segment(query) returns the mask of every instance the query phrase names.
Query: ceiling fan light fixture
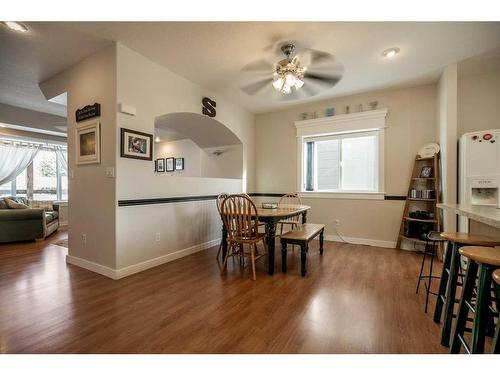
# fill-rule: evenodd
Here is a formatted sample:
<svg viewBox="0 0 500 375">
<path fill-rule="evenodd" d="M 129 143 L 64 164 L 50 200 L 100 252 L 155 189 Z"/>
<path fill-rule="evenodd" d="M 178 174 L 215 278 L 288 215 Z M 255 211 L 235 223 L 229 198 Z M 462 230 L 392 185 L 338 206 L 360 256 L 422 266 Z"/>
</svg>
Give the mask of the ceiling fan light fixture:
<svg viewBox="0 0 500 375">
<path fill-rule="evenodd" d="M 304 84 L 304 81 L 300 79 L 297 78 L 295 82 L 295 87 L 296 89 L 300 89 Z"/>
<path fill-rule="evenodd" d="M 284 82 L 284 80 L 280 77 L 277 75 L 276 74 L 276 78 L 273 82 L 273 86 L 276 90 L 280 91 L 282 89 Z"/>
<path fill-rule="evenodd" d="M 394 48 L 389 48 L 385 50 L 382 52 L 382 56 L 386 58 L 392 58 L 396 56 L 400 51 L 401 50 L 397 47 L 392 47 Z"/>
<path fill-rule="evenodd" d="M 281 93 L 287 95 L 291 93 L 291 87 L 289 86 L 285 83 L 283 86 L 282 90 L 281 88 Z"/>
<path fill-rule="evenodd" d="M 296 81 L 296 77 L 293 74 L 289 73 L 285 76 L 285 83 L 290 87 L 295 86 Z"/>
</svg>

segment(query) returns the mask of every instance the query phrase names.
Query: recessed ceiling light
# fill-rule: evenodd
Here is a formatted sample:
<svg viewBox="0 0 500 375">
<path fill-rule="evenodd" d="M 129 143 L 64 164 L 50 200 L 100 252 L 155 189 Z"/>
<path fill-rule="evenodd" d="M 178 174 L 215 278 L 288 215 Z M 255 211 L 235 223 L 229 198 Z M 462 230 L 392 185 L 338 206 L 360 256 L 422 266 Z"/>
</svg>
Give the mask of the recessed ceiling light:
<svg viewBox="0 0 500 375">
<path fill-rule="evenodd" d="M 397 47 L 395 47 L 387 49 L 382 52 L 382 56 L 386 57 L 387 58 L 391 58 L 397 55 L 400 51 L 401 50 Z"/>
<path fill-rule="evenodd" d="M 4 25 L 12 30 L 19 32 L 25 33 L 28 31 L 28 27 L 25 25 L 19 22 L 11 21 L 4 21 L 3 23 Z"/>
<path fill-rule="evenodd" d="M 158 143 L 160 142 L 160 137 L 158 136 L 155 137 L 155 142 Z"/>
</svg>

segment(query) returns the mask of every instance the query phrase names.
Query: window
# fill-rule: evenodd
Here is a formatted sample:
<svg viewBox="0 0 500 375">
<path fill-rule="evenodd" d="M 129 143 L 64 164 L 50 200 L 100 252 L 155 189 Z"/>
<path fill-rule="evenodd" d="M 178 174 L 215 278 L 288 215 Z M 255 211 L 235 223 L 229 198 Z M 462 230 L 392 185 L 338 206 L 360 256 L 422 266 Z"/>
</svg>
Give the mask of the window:
<svg viewBox="0 0 500 375">
<path fill-rule="evenodd" d="M 309 138 L 304 138 L 304 145 L 306 149 L 304 160 L 305 175 L 307 176 L 304 186 L 305 191 L 333 192 L 337 191 L 358 192 L 378 192 L 378 131 L 351 133 L 339 135 Z"/>
<path fill-rule="evenodd" d="M 383 199 L 383 156 L 385 117 L 387 110 L 377 110 L 345 115 L 333 116 L 328 118 L 300 121 L 296 123 L 298 140 L 299 166 L 299 173 L 298 188 L 304 195 L 322 197 Z"/>
<path fill-rule="evenodd" d="M 17 176 L 16 180 L 0 185 L 0 196 L 10 196 L 27 197 L 27 172 L 25 169 L 21 174 Z"/>
<path fill-rule="evenodd" d="M 40 150 L 33 161 L 33 200 L 57 200 L 57 169 L 56 154 L 54 151 Z"/>
<path fill-rule="evenodd" d="M 30 197 L 34 200 L 68 200 L 68 182 L 67 175 L 57 156 L 55 149 L 49 146 L 39 151 L 35 157 L 32 164 L 11 182 L 0 185 L 0 196 L 7 196 Z M 32 181 L 32 187 L 28 187 L 28 180 Z M 62 154 L 66 155 L 67 151 L 64 149 Z"/>
</svg>

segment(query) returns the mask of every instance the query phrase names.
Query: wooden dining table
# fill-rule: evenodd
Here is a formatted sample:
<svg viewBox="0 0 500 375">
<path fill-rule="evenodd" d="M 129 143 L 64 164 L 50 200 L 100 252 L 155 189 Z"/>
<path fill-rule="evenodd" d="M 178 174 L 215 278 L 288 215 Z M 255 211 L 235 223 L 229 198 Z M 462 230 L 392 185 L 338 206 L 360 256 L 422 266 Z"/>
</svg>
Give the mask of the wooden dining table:
<svg viewBox="0 0 500 375">
<path fill-rule="evenodd" d="M 306 223 L 307 219 L 307 211 L 312 207 L 305 205 L 293 205 L 291 204 L 272 209 L 257 207 L 258 220 L 266 224 L 266 241 L 268 249 L 268 274 L 273 276 L 275 268 L 275 246 L 276 228 L 279 221 L 295 216 L 300 215 L 302 216 L 302 223 Z M 223 259 L 225 258 L 228 249 L 227 238 L 227 230 L 223 224 L 222 229 L 223 245 L 222 249 Z"/>
</svg>

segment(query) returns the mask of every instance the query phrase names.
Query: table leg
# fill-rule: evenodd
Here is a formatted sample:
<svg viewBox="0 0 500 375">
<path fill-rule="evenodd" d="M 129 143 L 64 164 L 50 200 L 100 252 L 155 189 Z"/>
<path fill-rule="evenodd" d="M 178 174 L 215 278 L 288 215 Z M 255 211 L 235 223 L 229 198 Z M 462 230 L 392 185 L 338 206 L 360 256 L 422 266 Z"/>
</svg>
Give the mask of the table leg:
<svg viewBox="0 0 500 375">
<path fill-rule="evenodd" d="M 226 256 L 228 250 L 227 241 L 227 231 L 224 224 L 222 226 L 222 260 L 224 260 Z"/>
<path fill-rule="evenodd" d="M 270 221 L 266 223 L 267 240 L 268 250 L 268 272 L 269 276 L 274 274 L 275 262 L 275 240 L 276 224 L 274 221 Z"/>
</svg>

